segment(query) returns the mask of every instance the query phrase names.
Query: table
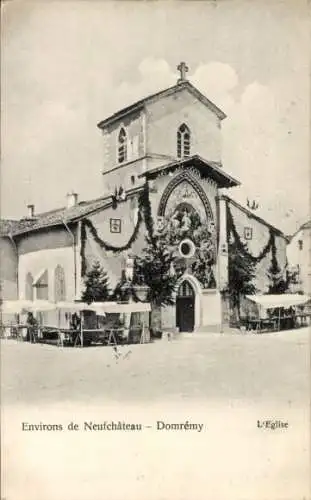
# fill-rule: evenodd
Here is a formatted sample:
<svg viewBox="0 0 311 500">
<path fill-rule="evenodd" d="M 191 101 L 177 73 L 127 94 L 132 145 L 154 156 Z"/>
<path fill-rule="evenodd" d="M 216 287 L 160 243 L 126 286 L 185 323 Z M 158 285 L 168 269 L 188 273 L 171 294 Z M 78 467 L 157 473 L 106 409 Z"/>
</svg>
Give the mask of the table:
<svg viewBox="0 0 311 500">
<path fill-rule="evenodd" d="M 112 343 L 115 345 L 117 345 L 117 339 L 118 337 L 122 337 L 124 333 L 124 329 L 122 328 L 107 328 L 109 329 L 105 329 L 105 334 L 108 336 L 108 340 L 107 345 L 111 345 Z M 113 339 L 113 343 L 112 341 Z"/>
<path fill-rule="evenodd" d="M 82 338 L 84 346 L 86 344 L 85 340 L 90 344 L 90 337 L 96 337 L 96 341 L 100 337 L 107 339 L 107 345 L 118 345 L 117 339 L 124 334 L 124 328 L 105 328 L 103 329 L 87 329 L 76 332 L 77 335 L 74 342 L 74 346 L 77 346 L 78 344 L 82 345 Z"/>
<path fill-rule="evenodd" d="M 27 337 L 27 326 L 22 324 L 15 324 L 17 325 L 11 324 L 10 327 L 10 333 L 11 337 L 18 339 L 16 340 L 24 341 L 24 334 L 25 332 Z"/>
<path fill-rule="evenodd" d="M 266 318 L 268 319 L 259 318 L 253 319 L 253 318 L 247 320 L 247 330 L 254 330 L 258 333 L 260 333 L 264 330 L 271 330 L 271 328 L 268 328 L 272 326 L 272 331 L 276 331 L 277 329 L 277 323 L 276 318 Z"/>
<path fill-rule="evenodd" d="M 299 313 L 295 315 L 298 320 L 300 317 L 300 325 L 297 326 L 308 326 L 309 322 L 309 319 L 311 315 L 310 313 Z"/>
</svg>

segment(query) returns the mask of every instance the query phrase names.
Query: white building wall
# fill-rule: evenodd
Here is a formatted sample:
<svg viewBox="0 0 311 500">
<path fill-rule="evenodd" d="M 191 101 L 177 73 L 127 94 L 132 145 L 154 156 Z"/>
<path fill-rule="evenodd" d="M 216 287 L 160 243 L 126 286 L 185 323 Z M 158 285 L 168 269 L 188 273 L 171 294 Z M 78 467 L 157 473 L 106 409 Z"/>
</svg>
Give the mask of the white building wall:
<svg viewBox="0 0 311 500">
<path fill-rule="evenodd" d="M 65 273 L 66 287 L 66 296 L 67 300 L 74 300 L 75 296 L 74 265 L 73 251 L 72 247 L 68 248 L 47 249 L 20 255 L 19 260 L 19 270 L 18 274 L 19 284 L 19 291 L 20 299 L 25 299 L 25 284 L 27 272 L 30 272 L 35 279 L 41 271 L 48 270 L 48 296 L 50 301 L 54 301 L 54 274 L 55 268 L 59 265 L 63 267 Z"/>
<path fill-rule="evenodd" d="M 218 290 L 203 290 L 201 297 L 201 315 L 202 313 L 201 322 L 201 327 L 215 327 L 215 332 L 219 329 L 222 319 L 221 297 Z"/>
<path fill-rule="evenodd" d="M 311 294 L 311 228 L 306 228 L 298 231 L 293 237 L 287 247 L 287 253 L 288 265 L 290 270 L 299 269 L 299 277 L 298 275 L 299 282 L 295 291 L 302 291 L 306 294 Z"/>
<path fill-rule="evenodd" d="M 46 249 L 42 250 L 20 255 L 19 260 L 19 271 L 18 275 L 19 285 L 19 295 L 20 299 L 25 299 L 25 286 L 27 272 L 31 273 L 34 279 L 44 270 L 48 270 L 48 300 L 55 302 L 55 297 L 54 282 L 55 270 L 58 264 L 63 267 L 65 274 L 66 300 L 73 301 L 75 298 L 75 275 L 73 249 L 72 247 L 64 247 L 66 248 Z M 43 313 L 42 317 L 43 321 L 46 326 L 57 326 L 60 320 L 60 326 L 68 326 L 65 320 L 65 312 L 60 318 L 57 313 L 53 311 Z M 34 290 L 34 299 L 36 299 L 36 287 Z"/>
</svg>

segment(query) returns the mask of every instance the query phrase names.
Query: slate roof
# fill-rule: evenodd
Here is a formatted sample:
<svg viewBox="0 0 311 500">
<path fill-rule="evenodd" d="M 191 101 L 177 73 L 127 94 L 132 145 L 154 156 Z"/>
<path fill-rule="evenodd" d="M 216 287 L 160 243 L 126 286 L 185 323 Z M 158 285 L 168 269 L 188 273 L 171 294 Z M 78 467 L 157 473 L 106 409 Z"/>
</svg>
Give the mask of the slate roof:
<svg viewBox="0 0 311 500">
<path fill-rule="evenodd" d="M 8 219 L 3 219 L 1 220 L 0 221 L 0 236 L 6 236 L 14 231 L 14 228 L 16 228 L 19 226 L 19 222 L 18 220 Z"/>
<path fill-rule="evenodd" d="M 70 208 L 64 207 L 35 215 L 33 218 L 23 218 L 19 220 L 2 219 L 0 222 L 0 236 L 6 236 L 10 234 L 14 236 L 36 230 L 59 225 L 64 222 L 69 223 L 78 220 L 84 216 L 103 207 L 111 204 L 111 196 L 88 201 L 82 201 Z"/>
<path fill-rule="evenodd" d="M 311 229 L 311 219 L 302 224 L 290 237 L 290 240 L 292 240 L 299 232 L 304 230 L 307 229 Z"/>
<path fill-rule="evenodd" d="M 112 195 L 107 196 L 87 201 L 81 201 L 71 208 L 63 207 L 46 212 L 37 214 L 32 218 L 23 218 L 19 220 L 5 219 L 0 219 L 0 236 L 6 236 L 10 235 L 15 236 L 21 235 L 33 231 L 50 227 L 61 225 L 64 223 L 70 223 L 75 222 L 90 214 L 98 211 L 104 208 L 109 208 L 112 204 Z M 142 189 L 142 187 L 137 187 L 127 191 L 127 197 L 130 197 L 134 195 Z"/>
<path fill-rule="evenodd" d="M 194 86 L 190 82 L 186 80 L 171 87 L 148 96 L 120 110 L 98 123 L 98 128 L 104 128 L 115 121 L 124 116 L 136 110 L 142 109 L 145 105 L 152 102 L 180 91 L 186 89 L 199 100 L 218 116 L 219 119 L 224 119 L 227 115 L 203 94 Z"/>
</svg>

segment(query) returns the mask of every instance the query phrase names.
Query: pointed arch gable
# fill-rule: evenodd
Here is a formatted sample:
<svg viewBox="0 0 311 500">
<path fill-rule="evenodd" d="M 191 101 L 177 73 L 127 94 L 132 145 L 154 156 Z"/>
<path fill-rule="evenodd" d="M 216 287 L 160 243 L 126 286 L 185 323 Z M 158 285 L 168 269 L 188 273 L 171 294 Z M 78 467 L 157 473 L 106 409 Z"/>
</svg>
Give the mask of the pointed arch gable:
<svg viewBox="0 0 311 500">
<path fill-rule="evenodd" d="M 208 220 L 214 221 L 214 217 L 210 203 L 206 194 L 200 183 L 191 173 L 187 171 L 183 171 L 174 178 L 172 180 L 166 187 L 161 198 L 158 209 L 158 216 L 164 216 L 168 200 L 170 196 L 177 186 L 183 182 L 186 181 L 191 185 L 198 195 L 204 207 L 206 215 Z"/>
</svg>

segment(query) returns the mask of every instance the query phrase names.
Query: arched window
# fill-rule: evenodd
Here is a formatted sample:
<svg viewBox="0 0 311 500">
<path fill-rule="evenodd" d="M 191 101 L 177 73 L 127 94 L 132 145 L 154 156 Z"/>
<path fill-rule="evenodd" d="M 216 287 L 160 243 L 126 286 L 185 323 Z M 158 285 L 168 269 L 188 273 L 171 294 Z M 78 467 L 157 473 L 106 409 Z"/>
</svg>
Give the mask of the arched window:
<svg viewBox="0 0 311 500">
<path fill-rule="evenodd" d="M 65 274 L 64 269 L 59 265 L 58 265 L 55 270 L 54 279 L 54 286 L 55 302 L 64 301 L 66 300 L 66 293 Z"/>
<path fill-rule="evenodd" d="M 126 161 L 127 159 L 127 136 L 126 132 L 124 128 L 121 128 L 119 133 L 118 140 L 118 163 L 122 163 Z"/>
<path fill-rule="evenodd" d="M 188 280 L 184 280 L 179 287 L 177 294 L 178 297 L 194 297 L 194 291 L 192 286 L 189 282 Z"/>
<path fill-rule="evenodd" d="M 25 299 L 28 300 L 33 300 L 34 298 L 34 293 L 33 282 L 34 280 L 32 275 L 29 271 L 26 276 L 25 285 Z"/>
<path fill-rule="evenodd" d="M 189 157 L 190 155 L 190 145 L 191 147 L 190 141 L 191 137 L 190 130 L 185 124 L 182 124 L 179 128 L 177 132 L 177 156 L 178 158 Z"/>
</svg>

